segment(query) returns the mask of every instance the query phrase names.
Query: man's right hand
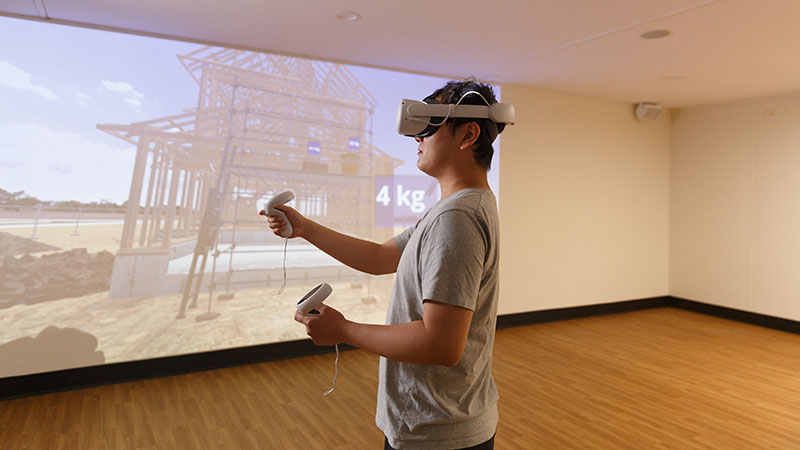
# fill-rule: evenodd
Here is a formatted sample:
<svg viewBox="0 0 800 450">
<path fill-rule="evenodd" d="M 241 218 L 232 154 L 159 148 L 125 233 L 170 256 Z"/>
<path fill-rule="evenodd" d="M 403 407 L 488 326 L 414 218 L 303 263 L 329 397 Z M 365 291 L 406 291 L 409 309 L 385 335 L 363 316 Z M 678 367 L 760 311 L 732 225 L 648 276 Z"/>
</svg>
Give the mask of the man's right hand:
<svg viewBox="0 0 800 450">
<path fill-rule="evenodd" d="M 292 234 L 287 238 L 292 238 L 302 236 L 307 224 L 307 219 L 294 209 L 286 205 L 276 205 L 275 208 L 284 212 L 287 216 L 292 225 L 293 230 Z M 286 222 L 284 218 L 280 216 L 268 216 L 267 219 L 269 227 L 274 234 L 282 238 L 281 231 L 286 227 Z"/>
</svg>

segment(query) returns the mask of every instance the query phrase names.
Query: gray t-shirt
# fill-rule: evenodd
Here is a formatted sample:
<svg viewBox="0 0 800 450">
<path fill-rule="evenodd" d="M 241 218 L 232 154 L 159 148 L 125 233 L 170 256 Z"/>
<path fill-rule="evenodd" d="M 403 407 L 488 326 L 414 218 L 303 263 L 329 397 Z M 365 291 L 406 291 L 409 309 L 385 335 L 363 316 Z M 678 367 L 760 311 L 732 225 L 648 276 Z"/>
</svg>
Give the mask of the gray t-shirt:
<svg viewBox="0 0 800 450">
<path fill-rule="evenodd" d="M 474 310 L 464 353 L 455 367 L 397 362 L 381 356 L 376 422 L 393 447 L 403 449 L 428 449 L 461 448 L 477 445 L 491 438 L 495 432 L 498 419 L 496 406 L 498 395 L 491 371 L 499 285 L 498 219 L 495 197 L 489 189 L 465 189 L 441 200 L 414 226 L 394 238 L 402 251 L 386 320 L 386 324 L 399 324 L 423 319 L 423 300 L 431 300 Z"/>
</svg>

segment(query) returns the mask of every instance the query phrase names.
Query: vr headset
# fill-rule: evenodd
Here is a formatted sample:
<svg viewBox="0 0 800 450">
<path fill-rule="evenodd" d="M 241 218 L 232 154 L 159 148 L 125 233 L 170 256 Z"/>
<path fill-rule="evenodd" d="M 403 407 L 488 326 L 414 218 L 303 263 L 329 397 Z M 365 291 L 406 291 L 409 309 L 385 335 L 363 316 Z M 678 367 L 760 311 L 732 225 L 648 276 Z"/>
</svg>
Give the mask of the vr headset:
<svg viewBox="0 0 800 450">
<path fill-rule="evenodd" d="M 398 110 L 397 121 L 397 130 L 399 134 L 419 138 L 431 136 L 450 118 L 489 119 L 488 132 L 491 143 L 507 124 L 513 125 L 515 118 L 515 109 L 513 104 L 505 103 L 495 103 L 490 105 L 481 94 L 475 91 L 469 91 L 463 95 L 456 104 L 437 104 L 430 96 L 423 101 L 403 99 Z M 487 105 L 461 105 L 461 100 L 470 95 L 479 95 Z"/>
</svg>

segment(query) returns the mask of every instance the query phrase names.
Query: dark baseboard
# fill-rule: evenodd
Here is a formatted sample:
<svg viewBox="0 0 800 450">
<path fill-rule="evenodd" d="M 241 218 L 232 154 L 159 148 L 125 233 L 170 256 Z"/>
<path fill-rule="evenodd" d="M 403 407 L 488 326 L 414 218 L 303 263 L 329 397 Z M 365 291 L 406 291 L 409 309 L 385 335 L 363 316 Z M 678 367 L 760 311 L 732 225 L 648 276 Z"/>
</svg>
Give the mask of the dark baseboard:
<svg viewBox="0 0 800 450">
<path fill-rule="evenodd" d="M 671 296 L 664 296 L 643 299 L 556 309 L 512 314 L 498 316 L 497 329 L 517 326 L 532 325 L 542 323 L 629 312 L 654 308 L 669 307 L 695 312 L 716 317 L 796 334 L 800 334 L 800 322 L 792 320 L 734 309 Z"/>
<path fill-rule="evenodd" d="M 141 380 L 262 362 L 333 352 L 335 347 L 317 347 L 309 339 L 275 343 L 174 356 L 69 369 L 4 378 L 0 378 L 0 400 L 81 388 Z M 339 350 L 344 351 L 355 348 L 348 345 L 340 345 Z"/>
<path fill-rule="evenodd" d="M 744 311 L 675 297 L 670 297 L 669 306 L 681 309 L 721 318 L 791 333 L 796 334 L 800 334 L 800 322 L 788 319 Z"/>
<path fill-rule="evenodd" d="M 294 341 L 235 348 L 215 351 L 70 369 L 12 377 L 0 378 L 0 400 L 74 389 L 175 375 L 187 373 L 332 352 L 334 347 L 318 347 L 309 340 Z M 800 322 L 668 296 L 643 299 L 503 315 L 497 317 L 497 329 L 628 312 L 663 307 L 672 307 L 797 334 L 800 334 Z M 340 350 L 349 350 L 355 348 L 350 346 L 340 346 Z"/>
<path fill-rule="evenodd" d="M 665 296 L 642 299 L 564 308 L 536 311 L 521 313 L 501 315 L 497 318 L 497 329 L 558 321 L 628 312 L 669 306 L 670 297 Z"/>
</svg>

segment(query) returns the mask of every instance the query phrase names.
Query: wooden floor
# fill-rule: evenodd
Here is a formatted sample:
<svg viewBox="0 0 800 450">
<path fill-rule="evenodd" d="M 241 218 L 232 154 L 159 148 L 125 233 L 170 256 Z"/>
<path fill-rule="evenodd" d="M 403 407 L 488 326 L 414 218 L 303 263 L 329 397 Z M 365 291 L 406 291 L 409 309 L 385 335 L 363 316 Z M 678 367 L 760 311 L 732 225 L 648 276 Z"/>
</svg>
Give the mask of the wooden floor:
<svg viewBox="0 0 800 450">
<path fill-rule="evenodd" d="M 494 373 L 500 394 L 500 421 L 496 441 L 496 449 L 641 449 L 645 448 L 800 449 L 800 336 L 719 319 L 675 309 L 665 308 L 500 330 L 495 345 Z M 194 449 L 382 449 L 383 434 L 373 425 L 378 358 L 360 350 L 341 353 L 339 378 L 335 392 L 328 398 L 321 394 L 331 386 L 334 355 L 329 354 L 31 397 L 0 402 L 0 449 Z"/>
</svg>

